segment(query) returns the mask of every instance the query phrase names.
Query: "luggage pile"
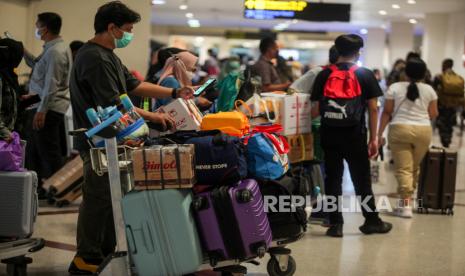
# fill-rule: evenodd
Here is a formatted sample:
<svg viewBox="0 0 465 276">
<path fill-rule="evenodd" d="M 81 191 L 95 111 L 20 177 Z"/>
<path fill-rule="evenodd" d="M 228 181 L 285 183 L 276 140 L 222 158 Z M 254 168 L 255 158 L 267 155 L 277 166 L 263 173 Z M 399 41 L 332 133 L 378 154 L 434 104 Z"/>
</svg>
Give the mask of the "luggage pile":
<svg viewBox="0 0 465 276">
<path fill-rule="evenodd" d="M 121 203 L 130 255 L 137 269 L 138 275 L 181 275 L 195 272 L 206 265 L 218 271 L 237 271 L 241 263 L 250 262 L 262 257 L 268 252 L 271 256 L 268 266 L 269 275 L 294 275 L 296 265 L 286 245 L 300 239 L 306 230 L 308 220 L 303 206 L 295 206 L 289 212 L 271 211 L 265 212 L 265 197 L 287 197 L 290 203 L 292 195 L 311 196 L 317 189 L 312 189 L 312 179 L 308 164 L 313 158 L 311 123 L 308 110 L 309 99 L 300 95 L 287 95 L 277 94 L 269 96 L 269 105 L 277 108 L 272 110 L 276 120 L 252 126 L 247 115 L 238 111 L 222 112 L 201 117 L 186 115 L 181 116 L 183 121 L 194 120 L 200 124 L 192 124 L 193 128 L 153 137 L 144 137 L 144 143 L 131 151 L 130 159 L 133 175 L 133 189 L 123 197 Z M 180 114 L 194 111 L 179 103 L 180 112 L 175 108 L 168 112 Z M 98 133 L 91 130 L 86 133 L 91 140 L 101 142 L 91 135 Z"/>
</svg>

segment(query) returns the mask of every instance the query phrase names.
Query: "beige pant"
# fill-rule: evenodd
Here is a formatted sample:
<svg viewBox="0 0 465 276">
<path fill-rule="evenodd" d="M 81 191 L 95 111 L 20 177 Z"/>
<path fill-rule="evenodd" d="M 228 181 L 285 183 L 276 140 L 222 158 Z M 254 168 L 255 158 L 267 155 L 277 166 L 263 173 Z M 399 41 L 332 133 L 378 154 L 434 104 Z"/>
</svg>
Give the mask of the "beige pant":
<svg viewBox="0 0 465 276">
<path fill-rule="evenodd" d="M 421 162 L 427 152 L 431 142 L 432 132 L 431 126 L 421 126 L 400 124 L 398 125 L 391 125 L 389 128 L 388 139 L 393 158 L 395 170 L 395 175 L 398 182 L 398 192 L 403 199 L 412 197 L 418 182 L 420 167 Z"/>
</svg>

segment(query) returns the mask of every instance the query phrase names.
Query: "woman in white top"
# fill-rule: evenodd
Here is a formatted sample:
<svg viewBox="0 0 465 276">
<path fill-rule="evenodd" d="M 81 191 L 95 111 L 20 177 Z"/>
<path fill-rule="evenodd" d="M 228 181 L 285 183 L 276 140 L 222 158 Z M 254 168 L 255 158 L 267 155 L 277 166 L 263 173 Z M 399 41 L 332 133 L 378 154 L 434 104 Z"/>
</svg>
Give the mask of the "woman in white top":
<svg viewBox="0 0 465 276">
<path fill-rule="evenodd" d="M 385 97 L 385 104 L 381 120 L 379 132 L 380 140 L 386 126 L 390 122 L 388 137 L 388 141 L 393 157 L 395 169 L 395 174 L 398 184 L 398 191 L 402 200 L 395 213 L 401 217 L 412 218 L 412 213 L 411 200 L 418 181 L 420 166 L 422 160 L 427 152 L 431 142 L 432 134 L 431 120 L 437 117 L 438 113 L 437 104 L 437 95 L 433 88 L 429 85 L 421 82 L 425 76 L 427 68 L 423 60 L 419 59 L 411 59 L 406 66 L 406 74 L 411 82 L 399 82 L 391 85 L 388 90 Z"/>
</svg>

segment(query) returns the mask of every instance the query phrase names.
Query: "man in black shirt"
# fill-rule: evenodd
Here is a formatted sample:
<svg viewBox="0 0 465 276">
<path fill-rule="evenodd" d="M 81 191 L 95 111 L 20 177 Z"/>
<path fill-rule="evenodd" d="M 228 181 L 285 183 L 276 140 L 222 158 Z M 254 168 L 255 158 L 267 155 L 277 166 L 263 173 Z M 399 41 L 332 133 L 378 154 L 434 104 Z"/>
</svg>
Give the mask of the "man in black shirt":
<svg viewBox="0 0 465 276">
<path fill-rule="evenodd" d="M 114 1 L 101 6 L 96 14 L 94 24 L 95 36 L 80 49 L 76 57 L 70 80 L 71 101 L 73 110 L 74 121 L 76 128 L 88 128 L 92 127 L 86 116 L 86 109 L 100 106 L 105 107 L 118 104 L 120 94 L 127 93 L 140 96 L 165 98 L 169 96 L 174 97 L 190 98 L 194 95 L 192 88 L 170 89 L 139 81 L 132 76 L 113 51 L 116 48 L 121 48 L 127 46 L 133 38 L 132 30 L 134 24 L 140 20 L 140 15 L 118 1 Z M 84 138 L 77 138 L 75 142 L 75 148 L 80 152 L 84 165 L 83 201 L 80 207 L 77 229 L 77 253 L 68 271 L 72 274 L 93 274 L 103 259 L 114 251 L 116 243 L 108 175 L 98 176 L 92 169 L 89 153 L 89 146 Z M 145 119 L 162 125 L 165 129 L 174 128 L 174 121 L 165 114 L 149 112 L 136 108 L 137 112 Z"/>
<path fill-rule="evenodd" d="M 338 209 L 330 214 L 330 227 L 326 234 L 333 237 L 343 237 L 343 219 L 338 197 L 342 196 L 342 179 L 344 170 L 343 159 L 347 161 L 356 194 L 361 197 L 362 202 L 367 201 L 367 206 L 370 210 L 362 207 L 363 214 L 366 220 L 364 224 L 358 229 L 365 234 L 380 233 L 386 233 L 391 230 L 392 225 L 381 220 L 376 209 L 374 197 L 371 186 L 370 167 L 369 158 L 375 157 L 378 151 L 377 130 L 377 98 L 383 95 L 376 79 L 370 70 L 363 68 L 355 68 L 355 77 L 360 86 L 361 94 L 359 99 L 354 106 L 344 105 L 338 105 L 334 99 L 329 101 L 343 112 L 342 117 L 332 111 L 324 114 L 322 105 L 327 98 L 324 92 L 329 78 L 332 73 L 331 68 L 325 68 L 316 78 L 311 99 L 314 104 L 312 110 L 312 117 L 322 116 L 321 131 L 321 141 L 325 156 L 325 169 L 326 173 L 325 190 L 327 196 L 335 197 Z M 356 35 L 342 35 L 336 39 L 335 46 L 340 56 L 336 65 L 340 70 L 347 71 L 354 66 L 359 57 L 359 52 L 363 45 L 363 39 Z M 325 118 L 342 118 L 350 116 L 350 111 L 358 115 L 356 123 L 347 126 L 331 124 Z M 367 147 L 367 131 L 364 113 L 368 109 L 369 119 L 369 142 Z M 343 94 L 345 91 L 337 91 Z M 350 106 L 352 110 L 346 109 Z"/>
</svg>

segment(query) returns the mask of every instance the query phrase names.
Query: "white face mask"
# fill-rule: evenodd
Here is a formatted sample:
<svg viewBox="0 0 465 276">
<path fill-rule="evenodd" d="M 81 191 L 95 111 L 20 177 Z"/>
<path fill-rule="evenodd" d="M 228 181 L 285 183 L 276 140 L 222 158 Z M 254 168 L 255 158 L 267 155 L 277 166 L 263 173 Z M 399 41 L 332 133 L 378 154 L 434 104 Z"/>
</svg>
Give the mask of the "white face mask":
<svg viewBox="0 0 465 276">
<path fill-rule="evenodd" d="M 189 71 L 186 72 L 186 73 L 189 80 L 192 80 L 194 78 L 195 74 L 193 72 Z"/>
<path fill-rule="evenodd" d="M 36 39 L 41 40 L 41 35 L 39 31 L 39 28 L 36 28 L 35 31 L 35 35 Z"/>
</svg>

